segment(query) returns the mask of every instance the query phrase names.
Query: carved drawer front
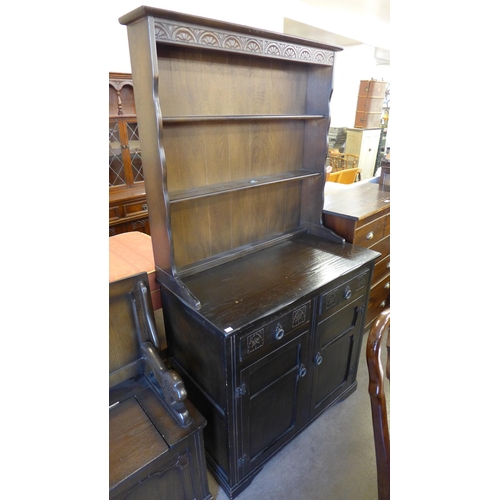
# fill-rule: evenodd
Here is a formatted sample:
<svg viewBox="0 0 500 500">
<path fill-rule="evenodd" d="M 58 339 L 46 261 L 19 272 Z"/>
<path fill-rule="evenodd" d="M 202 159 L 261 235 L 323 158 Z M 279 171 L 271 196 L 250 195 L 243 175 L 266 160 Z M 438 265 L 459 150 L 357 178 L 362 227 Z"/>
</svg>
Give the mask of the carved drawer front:
<svg viewBox="0 0 500 500">
<path fill-rule="evenodd" d="M 268 351 L 271 345 L 273 349 L 278 347 L 285 342 L 289 338 L 289 334 L 293 332 L 302 332 L 309 327 L 311 304 L 307 302 L 273 321 L 253 329 L 247 334 L 243 334 L 240 339 L 240 362 L 255 354 L 259 356 Z"/>
<path fill-rule="evenodd" d="M 375 265 L 372 281 L 373 284 L 379 283 L 378 282 L 383 279 L 390 274 L 390 255 L 385 257 L 380 257 Z"/>
<path fill-rule="evenodd" d="M 321 319 L 334 313 L 342 307 L 363 295 L 369 284 L 369 274 L 367 270 L 365 272 L 324 293 L 320 297 L 319 318 Z"/>
<path fill-rule="evenodd" d="M 378 219 L 357 229 L 354 238 L 354 244 L 356 244 L 367 248 L 371 248 L 374 244 L 384 237 L 384 232 L 386 221 L 386 217 L 382 217 Z"/>
<path fill-rule="evenodd" d="M 371 290 L 368 304 L 368 308 L 366 320 L 365 324 L 368 324 L 375 319 L 377 315 L 390 305 L 390 275 L 375 285 Z"/>
<path fill-rule="evenodd" d="M 109 207 L 109 221 L 114 221 L 120 219 L 120 207 L 118 206 L 112 206 L 114 207 Z"/>
<path fill-rule="evenodd" d="M 125 216 L 138 215 L 146 214 L 148 213 L 148 209 L 145 198 L 144 200 L 128 204 L 125 204 L 124 207 Z"/>
</svg>

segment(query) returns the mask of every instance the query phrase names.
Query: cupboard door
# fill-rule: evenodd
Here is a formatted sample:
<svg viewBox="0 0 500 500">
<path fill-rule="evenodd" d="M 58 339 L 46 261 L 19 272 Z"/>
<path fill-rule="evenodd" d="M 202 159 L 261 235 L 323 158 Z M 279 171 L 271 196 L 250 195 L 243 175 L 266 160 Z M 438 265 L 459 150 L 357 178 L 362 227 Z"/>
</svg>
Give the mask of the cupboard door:
<svg viewBox="0 0 500 500">
<path fill-rule="evenodd" d="M 364 296 L 363 295 L 337 312 L 318 323 L 316 337 L 315 348 L 311 353 L 313 372 L 312 417 L 320 412 L 342 395 L 356 379 L 359 344 L 361 340 Z"/>
<path fill-rule="evenodd" d="M 299 413 L 304 404 L 306 373 L 305 363 L 308 331 L 297 337 L 240 372 L 240 384 L 238 389 L 239 407 L 239 425 L 241 436 L 241 449 L 238 462 L 240 479 L 261 464 L 303 426 L 304 412 Z"/>
</svg>

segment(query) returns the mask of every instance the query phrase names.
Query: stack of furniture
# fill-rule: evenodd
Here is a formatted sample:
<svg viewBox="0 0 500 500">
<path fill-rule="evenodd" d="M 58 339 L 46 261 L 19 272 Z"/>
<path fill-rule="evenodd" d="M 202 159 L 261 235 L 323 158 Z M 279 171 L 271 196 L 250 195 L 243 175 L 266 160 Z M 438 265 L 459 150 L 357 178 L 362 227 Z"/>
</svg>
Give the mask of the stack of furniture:
<svg viewBox="0 0 500 500">
<path fill-rule="evenodd" d="M 124 232 L 139 231 L 149 234 L 149 224 L 139 139 L 132 78 L 130 74 L 122 73 L 109 73 L 109 235 L 113 236 Z"/>
<path fill-rule="evenodd" d="M 183 381 L 175 371 L 168 369 L 159 353 L 160 345 L 153 313 L 146 273 L 141 273 L 109 284 L 109 499 L 162 500 L 166 498 L 173 500 L 211 499 L 208 486 L 204 449 L 203 430 L 207 422 L 188 400 Z"/>
<path fill-rule="evenodd" d="M 354 392 L 373 265 L 378 253 L 349 243 L 321 224 L 334 57 L 338 47 L 281 34 L 154 8 L 141 7 L 119 19 L 127 27 L 139 127 L 157 282 L 161 288 L 169 361 L 185 382 L 189 397 L 208 421 L 204 435 L 208 466 L 230 499 L 239 494 L 274 455 L 326 409 Z"/>
<path fill-rule="evenodd" d="M 366 179 L 374 177 L 377 166 L 377 160 L 381 137 L 381 122 L 386 89 L 388 84 L 384 82 L 373 80 L 364 80 L 360 82 L 354 128 L 348 128 L 347 133 L 344 153 L 359 155 L 359 162 L 358 166 L 362 169 L 361 178 Z"/>
<path fill-rule="evenodd" d="M 338 234 L 343 236 L 348 242 L 378 251 L 380 255 L 375 265 L 368 306 L 365 328 L 368 329 L 382 310 L 389 306 L 390 302 L 390 187 L 381 183 L 379 178 L 374 178 L 373 182 L 363 181 L 347 186 L 329 182 L 328 191 L 325 195 L 323 218 L 325 226 L 332 229 Z"/>
<path fill-rule="evenodd" d="M 372 80 L 365 80 L 360 82 L 354 128 L 366 129 L 381 128 L 381 122 L 386 91 L 388 84 L 387 82 Z"/>
</svg>

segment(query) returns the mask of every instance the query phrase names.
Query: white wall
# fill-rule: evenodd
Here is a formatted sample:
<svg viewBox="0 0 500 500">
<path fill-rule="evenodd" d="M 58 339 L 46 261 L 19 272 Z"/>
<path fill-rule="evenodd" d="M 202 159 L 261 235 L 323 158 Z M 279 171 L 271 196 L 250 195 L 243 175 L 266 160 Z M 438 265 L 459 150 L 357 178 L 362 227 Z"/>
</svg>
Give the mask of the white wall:
<svg viewBox="0 0 500 500">
<path fill-rule="evenodd" d="M 346 46 L 343 51 L 336 54 L 336 60 L 334 70 L 334 89 L 330 105 L 331 113 L 331 127 L 354 127 L 355 113 L 360 81 L 373 79 L 386 81 L 390 82 L 390 66 L 386 65 L 376 65 L 375 53 L 374 48 L 369 46 L 361 45 Z"/>
<path fill-rule="evenodd" d="M 250 2 L 238 0 L 167 0 L 169 1 L 148 0 L 144 3 L 149 6 L 191 14 L 278 32 L 282 32 L 283 22 L 283 12 L 286 5 L 295 0 L 254 0 Z M 127 31 L 126 26 L 120 25 L 117 19 L 143 4 L 140 0 L 121 0 L 106 5 L 103 7 L 107 12 L 109 23 L 109 35 L 108 40 L 109 44 L 107 52 L 109 71 L 122 72 L 131 72 L 128 48 Z"/>
</svg>

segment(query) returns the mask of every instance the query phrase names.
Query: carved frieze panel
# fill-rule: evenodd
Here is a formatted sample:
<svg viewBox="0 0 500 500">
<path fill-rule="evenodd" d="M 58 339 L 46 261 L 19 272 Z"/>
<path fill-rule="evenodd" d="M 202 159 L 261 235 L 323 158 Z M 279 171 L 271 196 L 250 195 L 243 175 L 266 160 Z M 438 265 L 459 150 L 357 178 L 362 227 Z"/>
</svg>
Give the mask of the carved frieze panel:
<svg viewBox="0 0 500 500">
<path fill-rule="evenodd" d="M 287 43 L 265 38 L 226 31 L 218 29 L 207 29 L 185 24 L 181 25 L 177 23 L 165 20 L 155 19 L 155 37 L 158 42 L 170 43 L 208 48 L 234 52 L 245 53 L 267 57 L 289 60 L 293 60 L 323 65 L 332 66 L 334 59 L 334 52 L 311 47 L 302 46 L 297 44 Z"/>
</svg>

